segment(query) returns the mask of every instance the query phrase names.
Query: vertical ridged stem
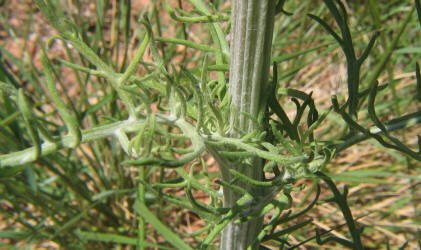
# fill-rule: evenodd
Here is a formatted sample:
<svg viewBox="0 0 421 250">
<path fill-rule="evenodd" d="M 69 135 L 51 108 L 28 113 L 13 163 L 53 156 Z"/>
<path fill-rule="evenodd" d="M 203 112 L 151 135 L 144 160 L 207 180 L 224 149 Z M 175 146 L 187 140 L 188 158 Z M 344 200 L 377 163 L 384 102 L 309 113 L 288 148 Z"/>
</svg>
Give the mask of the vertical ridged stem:
<svg viewBox="0 0 421 250">
<path fill-rule="evenodd" d="M 268 76 L 269 72 L 274 20 L 274 13 L 277 0 L 232 0 L 232 23 L 230 52 L 231 56 L 229 83 L 229 92 L 231 96 L 231 114 L 230 119 L 231 127 L 247 133 L 259 129 L 256 125 L 245 113 L 249 114 L 257 119 L 260 112 L 265 109 L 266 104 L 264 91 L 267 87 Z M 262 228 L 263 218 L 258 218 L 247 222 L 239 224 L 230 223 L 224 230 L 221 235 L 221 244 L 220 249 L 245 249 L 250 245 Z M 224 164 L 220 161 L 220 165 L 229 166 L 256 180 L 262 180 L 263 176 L 263 161 L 258 158 L 253 158 L 248 161 L 249 164 Z M 224 187 L 224 207 L 232 207 L 242 195 Z M 254 188 L 244 183 L 241 183 L 245 189 L 254 193 L 264 191 L 262 190 L 251 190 Z M 230 182 L 233 177 L 229 174 L 223 174 L 223 180 Z M 239 137 L 239 132 L 232 130 L 229 135 L 232 137 Z M 253 246 L 254 250 L 258 246 Z"/>
</svg>

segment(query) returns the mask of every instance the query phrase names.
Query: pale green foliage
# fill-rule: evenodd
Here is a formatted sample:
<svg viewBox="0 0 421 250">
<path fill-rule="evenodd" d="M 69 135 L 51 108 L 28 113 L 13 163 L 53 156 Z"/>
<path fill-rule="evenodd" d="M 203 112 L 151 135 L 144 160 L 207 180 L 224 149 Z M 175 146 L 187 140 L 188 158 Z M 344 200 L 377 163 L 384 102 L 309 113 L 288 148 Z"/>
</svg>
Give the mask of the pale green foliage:
<svg viewBox="0 0 421 250">
<path fill-rule="evenodd" d="M 3 95 L 0 132 L 4 135 L 3 141 L 12 145 L 0 155 L 0 177 L 11 196 L 12 203 L 19 204 L 21 194 L 50 213 L 56 212 L 60 215 L 50 217 L 54 224 L 50 231 L 41 229 L 45 223 L 38 219 L 35 226 L 25 224 L 21 237 L 28 238 L 33 231 L 36 238 L 48 238 L 63 244 L 73 241 L 64 238 L 70 235 L 80 240 L 79 247 L 89 241 L 137 244 L 139 248 L 159 246 L 146 241 L 146 235 L 152 228 L 178 249 L 187 249 L 187 243 L 161 221 L 167 204 L 189 210 L 200 216 L 208 224 L 203 230 L 191 236 L 205 248 L 213 245 L 217 237 L 228 225 L 242 223 L 271 214 L 271 220 L 257 228 L 254 238 L 247 240 L 257 248 L 261 242 L 273 240 L 277 242 L 285 235 L 311 223 L 306 221 L 280 231 L 275 231 L 278 225 L 283 225 L 308 212 L 316 203 L 319 193 L 318 187 L 315 200 L 305 209 L 294 214 L 282 213 L 292 207 L 291 193 L 295 181 L 301 178 L 322 179 L 329 185 L 345 217 L 353 240 L 333 239 L 344 245 L 359 248 L 361 243 L 346 201 L 346 190 L 342 195 L 327 176 L 321 173 L 337 153 L 365 139 L 374 139 L 384 146 L 404 153 L 417 160 L 421 159 L 418 153 L 391 135 L 390 131 L 416 124 L 421 121 L 419 111 L 382 124 L 376 113 L 375 96 L 386 87 L 378 86 L 377 80 L 411 19 L 412 11 L 401 25 L 396 36 L 366 81 L 365 90 L 361 86 L 361 68 L 373 48 L 377 35 L 372 36 L 360 57 L 356 57 L 346 9 L 339 1 L 323 1 L 339 27 L 341 36 L 318 15 L 310 15 L 334 38 L 345 53 L 348 67 L 347 84 L 349 92 L 346 103 L 340 104 L 336 97 L 332 97 L 333 106 L 319 113 L 311 93 L 279 85 L 287 76 L 278 77 L 277 64 L 312 52 L 318 48 L 307 49 L 287 57 L 272 55 L 271 48 L 278 45 L 270 41 L 257 60 L 265 65 L 249 84 L 261 83 L 262 91 L 248 92 L 228 80 L 226 74 L 231 58 L 226 37 L 231 19 L 227 10 L 220 11 L 220 0 L 209 6 L 200 0 L 189 0 L 195 10 L 191 13 L 165 5 L 168 13 L 176 22 L 184 23 L 177 33 L 186 33 L 185 25 L 200 23 L 209 30 L 211 42 L 201 44 L 190 41 L 187 37 L 163 37 L 157 14 L 157 0 L 153 11 L 142 15 L 135 35 L 139 41 L 133 57 L 128 62 L 129 21 L 123 18 L 126 31 L 121 32 L 126 41 L 123 63 L 119 65 L 106 55 L 100 55 L 98 43 L 105 40 L 99 26 L 95 43 L 86 39 L 84 31 L 52 1 L 36 0 L 38 6 L 59 34 L 50 39 L 45 49 L 41 53 L 43 72 L 33 81 L 39 90 L 34 97 L 2 70 L 0 86 Z M 74 70 L 81 87 L 81 97 L 74 102 L 57 90 L 60 66 Z M 333 109 L 345 122 L 343 134 L 336 132 L 327 139 L 316 131 L 329 121 Z M 109 227 L 132 225 L 127 237 L 117 235 L 117 230 L 94 232 L 82 222 L 94 223 L 97 214 L 101 216 Z M 172 61 L 176 54 L 174 45 L 182 45 L 195 52 L 193 68 L 187 68 L 189 58 L 176 66 Z M 68 58 L 79 53 L 80 59 L 48 59 L 49 47 L 53 42 L 61 42 L 68 50 Z M 87 83 L 104 92 L 95 106 L 88 103 Z M 367 97 L 367 114 L 375 127 L 369 128 L 356 117 Z M 214 156 L 220 168 L 218 173 L 209 173 L 204 157 L 210 154 Z M 119 205 L 121 199 L 133 206 L 125 208 L 137 213 L 135 222 L 127 219 Z M 282 100 L 290 97 L 296 105 L 295 117 L 287 116 Z M 219 186 L 235 194 L 230 203 L 212 184 L 217 177 Z M 66 209 L 62 203 L 74 201 L 75 197 L 82 197 L 81 207 Z M 163 192 L 164 188 L 183 188 L 186 195 L 177 195 Z M 55 200 L 56 192 L 63 197 L 62 202 L 52 202 L 44 207 L 36 200 Z M 207 204 L 195 199 L 195 191 L 203 192 L 210 198 Z M 52 104 L 57 114 L 50 115 L 41 108 L 45 103 Z M 285 1 L 280 1 L 272 11 L 287 13 L 283 8 Z M 130 10 L 129 1 L 118 5 L 122 12 Z M 26 177 L 24 185 L 14 178 L 23 172 Z M 137 169 L 136 176 L 126 173 L 133 166 Z M 274 62 L 273 77 L 269 77 L 269 65 Z M 149 53 L 153 61 L 144 61 L 144 53 Z M 22 212 L 28 219 L 30 213 L 16 204 Z M 252 69 L 259 63 L 245 61 Z M 44 164 L 48 170 L 43 173 L 39 166 Z M 250 174 L 258 166 L 258 174 Z M 273 27 L 267 24 L 270 31 L 270 40 Z M 323 45 L 331 45 L 333 41 L 328 41 Z M 318 234 L 317 242 L 323 243 Z M 240 95 L 229 95 L 237 91 Z M 157 210 L 156 216 L 151 210 Z"/>
</svg>

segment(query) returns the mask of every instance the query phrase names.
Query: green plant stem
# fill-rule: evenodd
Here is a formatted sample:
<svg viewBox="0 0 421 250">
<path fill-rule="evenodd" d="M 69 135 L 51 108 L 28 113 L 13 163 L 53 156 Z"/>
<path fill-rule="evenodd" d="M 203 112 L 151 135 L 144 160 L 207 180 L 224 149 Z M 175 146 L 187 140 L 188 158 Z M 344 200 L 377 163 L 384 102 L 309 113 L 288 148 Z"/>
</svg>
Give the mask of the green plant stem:
<svg viewBox="0 0 421 250">
<path fill-rule="evenodd" d="M 421 123 L 421 110 L 416 112 L 412 113 L 389 121 L 384 124 L 385 131 L 389 132 L 413 126 L 413 125 Z M 370 138 L 371 137 L 363 133 L 359 132 L 353 136 L 342 143 L 334 145 L 335 153 L 338 153 L 360 142 Z M 381 134 L 384 132 L 376 126 L 372 126 L 369 130 L 371 134 Z"/>
<path fill-rule="evenodd" d="M 81 143 L 94 141 L 116 135 L 116 131 L 129 132 L 137 132 L 147 120 L 143 119 L 130 120 L 121 121 L 81 131 L 82 137 Z M 36 147 L 32 147 L 24 150 L 3 155 L 0 155 L 0 167 L 12 167 L 35 161 L 36 159 Z M 61 140 L 56 142 L 44 142 L 41 147 L 40 157 L 53 153 L 62 148 L 70 148 L 74 147 L 74 136 L 70 134 L 61 137 Z M 157 116 L 157 122 L 164 123 L 172 123 L 175 121 L 173 117 L 167 116 Z"/>
<path fill-rule="evenodd" d="M 345 186 L 344 192 L 342 195 L 332 180 L 321 172 L 317 172 L 316 175 L 323 179 L 329 187 L 334 195 L 334 197 L 333 201 L 335 201 L 340 208 L 340 209 L 343 214 L 346 221 L 346 223 L 351 234 L 353 241 L 353 248 L 357 250 L 361 250 L 364 249 L 361 241 L 360 234 L 361 231 L 356 227 L 355 222 L 348 204 L 347 203 L 347 190 Z"/>
<path fill-rule="evenodd" d="M 231 99 L 230 127 L 247 133 L 260 129 L 257 123 L 249 117 L 258 117 L 266 106 L 262 91 L 267 85 L 270 63 L 270 55 L 272 42 L 275 8 L 277 1 L 269 0 L 233 0 L 232 5 L 232 21 L 230 55 L 230 86 L 229 91 Z M 247 249 L 262 229 L 262 216 L 243 223 L 235 223 L 231 221 L 224 229 L 221 234 L 221 242 L 220 249 Z M 215 157 L 221 169 L 223 181 L 230 182 L 234 176 L 226 170 L 231 168 L 254 180 L 261 181 L 263 177 L 263 160 L 257 157 L 250 158 L 251 166 L 243 164 L 233 164 L 220 155 Z M 233 207 L 241 195 L 224 186 L 224 207 Z M 256 194 L 262 193 L 262 189 L 256 190 L 249 184 L 243 183 L 243 188 Z M 235 130 L 231 130 L 228 136 L 237 138 L 240 136 Z M 252 246 L 254 250 L 259 246 Z"/>
<path fill-rule="evenodd" d="M 138 244 L 137 248 L 138 250 L 142 250 L 144 249 L 146 234 L 146 224 L 144 219 L 140 216 L 139 218 L 138 231 L 138 235 L 137 244 Z M 143 184 L 144 183 L 139 183 L 138 192 L 138 202 L 145 204 L 145 198 L 144 200 L 145 192 L 145 188 Z M 139 171 L 139 177 L 143 182 L 145 178 L 145 168 L 140 168 Z"/>
<path fill-rule="evenodd" d="M 219 38 L 221 45 L 221 49 L 223 54 L 228 54 L 229 48 L 229 47 L 225 39 L 224 38 L 224 34 L 221 27 L 219 23 L 212 23 L 210 24 L 215 31 L 217 35 Z M 187 0 L 190 2 L 199 10 L 205 14 L 208 15 L 212 14 L 210 12 L 206 6 L 203 1 L 199 0 Z"/>
</svg>

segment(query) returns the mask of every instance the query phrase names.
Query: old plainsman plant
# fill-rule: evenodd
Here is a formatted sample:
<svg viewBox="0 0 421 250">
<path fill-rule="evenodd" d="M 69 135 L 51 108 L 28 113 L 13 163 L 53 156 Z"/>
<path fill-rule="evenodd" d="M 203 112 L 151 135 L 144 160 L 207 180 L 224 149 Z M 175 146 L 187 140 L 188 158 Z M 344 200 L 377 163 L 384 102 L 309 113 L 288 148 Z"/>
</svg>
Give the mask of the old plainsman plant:
<svg viewBox="0 0 421 250">
<path fill-rule="evenodd" d="M 98 43 L 89 43 L 82 27 L 64 13 L 54 0 L 36 0 L 38 7 L 59 34 L 50 39 L 41 54 L 43 70 L 39 77 L 39 90 L 45 90 L 45 97 L 32 96 L 4 67 L 0 84 L 5 111 L 1 115 L 2 142 L 19 141 L 9 152 L 0 155 L 0 178 L 10 195 L 1 195 L 15 205 L 26 199 L 37 205 L 37 199 L 46 203 L 44 221 L 34 217 L 35 224 L 22 221 L 23 227 L 20 237 L 35 239 L 47 239 L 80 247 L 93 241 L 135 244 L 141 249 L 160 246 L 147 240 L 152 231 L 164 238 L 166 242 L 179 249 L 201 248 L 240 249 L 258 249 L 261 244 L 270 241 L 285 244 L 284 236 L 310 223 L 306 221 L 287 227 L 288 223 L 308 212 L 316 203 L 319 193 L 317 186 L 315 200 L 306 208 L 295 214 L 288 212 L 292 204 L 291 191 L 296 189 L 294 182 L 301 178 L 321 179 L 325 182 L 334 195 L 331 201 L 336 203 L 342 212 L 349 230 L 350 239 L 332 237 L 324 238 L 317 232 L 317 242 L 335 241 L 347 247 L 362 249 L 361 230 L 356 226 L 347 202 L 347 191 L 340 192 L 325 172 L 325 166 L 339 152 L 363 140 L 374 139 L 383 146 L 396 150 L 419 161 L 421 155 L 393 136 L 390 132 L 419 122 L 421 116 L 418 111 L 383 123 L 376 114 L 375 101 L 377 93 L 389 86 L 379 85 L 377 79 L 384 69 L 403 32 L 418 6 L 418 2 L 406 16 L 392 42 L 377 65 L 364 80 L 365 89 L 361 87 L 361 67 L 369 56 L 379 34 L 375 32 L 363 51 L 355 51 L 345 6 L 338 0 L 323 0 L 334 22 L 325 22 L 322 17 L 309 14 L 309 19 L 319 24 L 338 44 L 346 58 L 348 97 L 342 102 L 333 95 L 331 109 L 319 111 L 310 93 L 280 86 L 276 60 L 271 59 L 275 18 L 281 15 L 291 15 L 283 8 L 285 0 L 231 0 L 231 15 L 219 11 L 221 1 L 188 0 L 195 7 L 191 12 L 163 5 L 173 19 L 181 24 L 185 39 L 162 37 L 159 24 L 153 29 L 158 10 L 142 14 L 136 36 L 139 41 L 134 57 L 123 56 L 123 63 L 118 64 L 101 53 Z M 197 245 L 192 246 L 160 220 L 168 203 L 192 211 L 206 222 L 206 226 L 191 236 L 196 239 Z M 72 101 L 58 90 L 60 66 L 72 69 L 78 77 L 82 93 L 79 99 Z M 314 132 L 334 112 L 345 124 L 336 141 L 321 141 Z M 208 29 L 212 41 L 211 46 L 192 42 L 184 31 L 197 22 Z M 174 65 L 175 45 L 184 45 L 199 55 L 194 68 L 187 68 L 187 61 Z M 132 224 L 130 235 L 135 238 L 119 236 L 111 230 L 95 232 L 82 222 L 92 222 L 96 219 L 113 229 Z M 118 4 L 122 15 L 119 32 L 129 41 L 130 0 Z M 47 56 L 50 44 L 62 42 L 67 49 L 70 61 Z M 104 94 L 95 105 L 88 104 L 87 80 L 95 82 Z M 288 116 L 281 100 L 293 99 L 296 106 L 295 117 Z M 204 158 L 210 155 L 217 161 L 219 173 L 209 172 Z M 359 122 L 358 111 L 364 107 L 374 127 Z M 136 213 L 136 222 L 125 218 L 125 209 Z M 47 103 L 53 105 L 55 114 L 47 113 L 42 107 Z M 183 195 L 164 192 L 172 188 L 184 189 Z M 29 219 L 31 213 L 21 206 L 15 208 Z M 201 200 L 195 198 L 195 192 L 205 193 L 209 199 Z M 82 209 L 71 203 L 75 198 L 83 201 Z M 123 209 L 116 204 L 123 199 L 128 206 Z M 69 202 L 69 209 L 54 199 Z M 416 67 L 418 91 L 421 81 Z M 145 60 L 145 53 L 151 55 L 152 60 Z M 17 176 L 24 176 L 25 181 L 19 182 Z M 126 173 L 135 168 L 135 176 Z M 76 51 L 81 60 L 73 58 Z M 270 219 L 264 220 L 266 214 L 271 214 Z M 98 37 L 105 36 L 97 29 Z"/>
</svg>

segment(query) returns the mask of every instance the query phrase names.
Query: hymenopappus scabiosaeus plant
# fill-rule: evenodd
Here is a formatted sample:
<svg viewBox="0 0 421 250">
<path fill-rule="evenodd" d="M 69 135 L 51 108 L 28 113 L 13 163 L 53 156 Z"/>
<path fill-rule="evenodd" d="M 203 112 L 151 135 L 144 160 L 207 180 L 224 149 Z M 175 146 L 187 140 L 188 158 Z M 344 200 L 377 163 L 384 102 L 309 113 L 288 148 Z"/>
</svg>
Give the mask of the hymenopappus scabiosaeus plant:
<svg viewBox="0 0 421 250">
<path fill-rule="evenodd" d="M 386 84 L 379 84 L 378 78 L 385 71 L 390 71 L 388 64 L 419 7 L 418 2 L 403 13 L 390 42 L 383 36 L 381 29 L 370 31 L 367 40 L 357 40 L 350 23 L 349 8 L 342 1 L 325 0 L 322 5 L 310 11 L 311 2 L 298 4 L 272 0 L 234 0 L 227 4 L 217 1 L 189 0 L 188 12 L 182 0 L 176 5 L 156 0 L 151 11 L 142 13 L 135 24 L 130 18 L 131 1 L 112 3 L 97 1 L 94 34 L 70 11 L 62 11 L 61 5 L 53 1 L 37 0 L 38 7 L 57 32 L 40 52 L 42 71 L 33 68 L 29 71 L 2 47 L 1 87 L 2 91 L 1 122 L 2 143 L 0 161 L 2 199 L 8 208 L 1 214 L 15 221 L 1 234 L 13 241 L 52 240 L 63 246 L 82 247 L 87 244 L 109 247 L 113 244 L 136 245 L 141 248 L 173 246 L 180 249 L 198 248 L 255 249 L 269 243 L 278 247 L 290 243 L 286 236 L 311 225 L 311 220 L 304 216 L 316 205 L 320 192 L 318 181 L 323 181 L 334 195 L 329 201 L 336 203 L 342 213 L 350 235 L 345 237 L 325 236 L 317 230 L 313 233 L 317 243 L 335 242 L 351 248 L 362 249 L 361 229 L 356 224 L 347 201 L 347 188 L 341 193 L 332 180 L 327 165 L 339 153 L 361 141 L 369 139 L 419 161 L 420 153 L 391 133 L 419 123 L 420 115 L 416 110 L 409 112 L 395 111 L 399 115 L 380 119 L 376 97 L 386 91 L 397 92 L 393 80 Z M 345 56 L 347 95 L 338 97 L 333 95 L 330 108 L 320 109 L 310 90 L 288 87 L 286 82 L 297 70 L 285 71 L 284 63 L 294 58 L 293 66 L 304 67 L 300 57 L 316 51 L 317 47 L 284 55 L 279 53 L 278 36 L 287 36 L 288 27 L 304 27 L 309 22 L 326 40 L 319 48 L 339 48 Z M 183 235 L 170 229 L 180 221 L 167 225 L 166 213 L 180 210 L 193 212 L 207 224 L 191 235 Z M 292 192 L 301 188 L 294 184 L 302 179 L 313 180 L 315 197 L 306 208 L 295 210 Z M 79 98 L 69 97 L 61 86 L 62 68 L 71 69 L 80 90 Z M 177 25 L 173 37 L 165 37 L 164 27 L 159 16 L 164 10 Z M 318 131 L 335 116 L 341 119 L 340 127 L 325 137 Z M 198 42 L 189 29 L 198 25 L 209 31 L 209 41 Z M 292 21 L 297 12 L 305 6 L 310 14 L 290 25 L 276 23 L 277 19 Z M 56 42 L 62 44 L 66 53 L 66 59 L 52 56 L 49 50 Z M 380 38 L 384 52 L 368 62 Z M 12 73 L 5 62 L 7 58 L 19 66 L 19 74 Z M 209 171 L 208 157 L 216 159 L 219 171 Z M 106 12 L 108 3 L 114 8 L 111 24 L 107 24 Z M 412 101 L 419 100 L 420 79 L 418 65 L 416 69 L 417 92 Z M 26 81 L 35 86 L 32 93 L 26 87 Z M 109 34 L 103 34 L 108 25 L 113 31 Z M 12 210 L 19 212 L 19 218 L 12 217 Z M 395 105 L 401 105 L 394 93 Z M 205 194 L 206 199 L 198 198 L 198 194 Z M 298 43 L 307 37 L 296 37 Z"/>
</svg>

